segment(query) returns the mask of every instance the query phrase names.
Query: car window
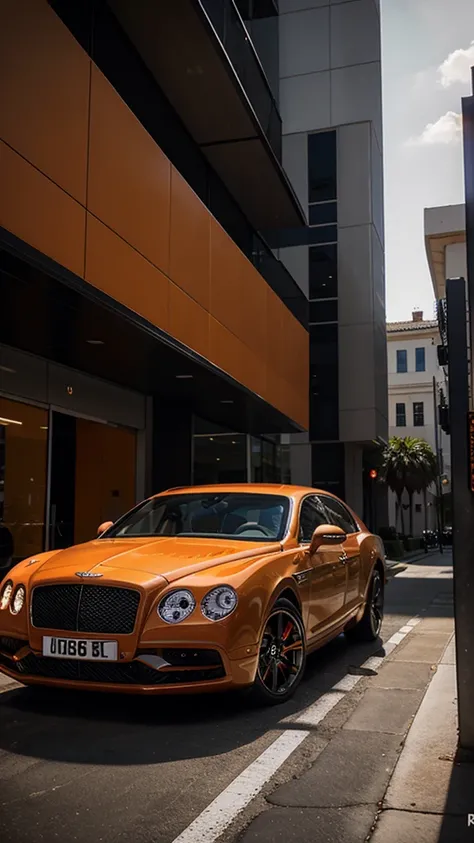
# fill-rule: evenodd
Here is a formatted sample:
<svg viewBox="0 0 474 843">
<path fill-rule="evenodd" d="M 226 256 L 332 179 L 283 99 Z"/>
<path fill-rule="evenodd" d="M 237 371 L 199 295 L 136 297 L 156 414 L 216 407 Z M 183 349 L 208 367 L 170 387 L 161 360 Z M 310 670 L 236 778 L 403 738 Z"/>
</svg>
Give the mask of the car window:
<svg viewBox="0 0 474 843">
<path fill-rule="evenodd" d="M 328 513 L 330 523 L 340 527 L 348 534 L 354 533 L 359 531 L 358 525 L 357 525 L 347 508 L 340 502 L 334 498 L 324 497 L 323 501 Z"/>
<path fill-rule="evenodd" d="M 226 538 L 263 541 L 270 539 L 281 540 L 286 533 L 289 510 L 289 499 L 282 496 L 268 494 L 220 492 L 216 493 L 192 493 L 174 494 L 159 496 L 145 502 L 126 515 L 102 535 L 100 538 L 160 536 Z"/>
<path fill-rule="evenodd" d="M 329 517 L 321 500 L 315 496 L 305 498 L 302 503 L 300 513 L 299 540 L 302 544 L 311 542 L 312 536 L 316 528 L 321 525 L 328 523 Z"/>
</svg>

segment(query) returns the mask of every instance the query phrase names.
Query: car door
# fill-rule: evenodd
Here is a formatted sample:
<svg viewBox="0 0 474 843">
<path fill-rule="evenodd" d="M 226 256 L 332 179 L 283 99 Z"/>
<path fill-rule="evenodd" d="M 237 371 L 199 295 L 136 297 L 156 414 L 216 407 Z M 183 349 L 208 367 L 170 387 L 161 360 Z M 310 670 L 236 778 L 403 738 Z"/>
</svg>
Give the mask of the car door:
<svg viewBox="0 0 474 843">
<path fill-rule="evenodd" d="M 344 562 L 346 573 L 345 612 L 349 612 L 359 606 L 361 600 L 360 596 L 361 590 L 360 583 L 361 569 L 359 540 L 360 536 L 359 527 L 351 514 L 341 501 L 330 496 L 325 496 L 323 501 L 329 515 L 330 523 L 340 527 L 345 531 L 347 538 L 341 548 L 345 557 Z"/>
<path fill-rule="evenodd" d="M 307 547 L 308 557 L 308 567 L 311 573 L 311 582 L 307 630 L 308 640 L 314 639 L 335 624 L 343 614 L 344 608 L 346 574 L 342 558 L 342 546 L 330 546 L 322 547 L 314 554 L 310 554 L 309 546 L 314 531 L 318 526 L 329 523 L 329 516 L 319 497 L 315 494 L 305 498 L 301 504 L 299 532 L 300 544 Z"/>
</svg>

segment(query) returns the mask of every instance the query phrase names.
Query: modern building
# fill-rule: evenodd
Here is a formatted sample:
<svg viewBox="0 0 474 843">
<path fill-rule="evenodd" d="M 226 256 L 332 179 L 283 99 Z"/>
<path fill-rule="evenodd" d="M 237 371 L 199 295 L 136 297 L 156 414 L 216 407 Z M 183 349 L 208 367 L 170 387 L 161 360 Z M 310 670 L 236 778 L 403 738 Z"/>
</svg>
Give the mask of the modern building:
<svg viewBox="0 0 474 843">
<path fill-rule="evenodd" d="M 344 4 L 232 0 L 175 0 L 157 3 L 121 0 L 4 0 L 0 14 L 0 520 L 13 536 L 15 557 L 89 538 L 101 520 L 112 518 L 150 492 L 191 482 L 312 481 L 340 493 L 361 510 L 364 447 L 384 429 L 384 352 L 379 341 L 384 308 L 379 13 L 374 0 L 353 0 Z M 351 46 L 356 30 L 361 44 Z"/>
<path fill-rule="evenodd" d="M 467 277 L 466 227 L 465 210 L 465 204 L 427 208 L 424 212 L 424 227 L 425 245 L 432 283 L 435 297 L 437 301 L 445 298 L 446 292 L 446 278 Z"/>
<path fill-rule="evenodd" d="M 279 0 L 279 97 L 283 134 L 283 165 L 308 216 L 307 229 L 280 231 L 270 241 L 309 301 L 310 343 L 310 432 L 292 436 L 291 471 L 293 480 L 332 489 L 379 526 L 386 523 L 386 496 L 382 485 L 373 486 L 369 478 L 374 439 L 386 439 L 388 426 L 385 309 L 380 10 L 378 0 Z M 375 514 L 370 498 L 375 491 L 377 497 Z"/>
<path fill-rule="evenodd" d="M 437 320 L 424 320 L 422 311 L 414 311 L 411 321 L 387 323 L 389 418 L 389 436 L 404 437 L 408 436 L 424 439 L 438 455 L 443 482 L 440 490 L 445 496 L 450 494 L 451 463 L 450 458 L 450 437 L 441 429 L 438 408 L 446 399 L 446 382 L 444 369 L 439 366 L 437 349 L 441 342 Z M 437 530 L 437 490 L 434 484 L 427 492 L 427 508 L 425 512 L 423 495 L 417 493 L 414 498 L 413 533 L 420 536 L 426 526 L 430 530 Z M 389 492 L 390 524 L 400 529 L 401 519 L 394 493 Z M 406 513 L 405 526 L 408 531 L 408 496 L 406 492 L 402 501 Z"/>
</svg>

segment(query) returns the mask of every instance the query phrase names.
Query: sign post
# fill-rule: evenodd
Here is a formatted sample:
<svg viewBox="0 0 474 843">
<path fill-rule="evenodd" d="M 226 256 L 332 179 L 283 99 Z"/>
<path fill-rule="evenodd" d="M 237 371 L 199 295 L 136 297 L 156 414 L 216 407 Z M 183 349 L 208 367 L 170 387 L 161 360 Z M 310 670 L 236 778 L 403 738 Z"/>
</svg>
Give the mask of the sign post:
<svg viewBox="0 0 474 843">
<path fill-rule="evenodd" d="M 474 751 L 474 528 L 474 414 L 469 413 L 469 380 L 467 342 L 465 279 L 461 278 L 447 280 L 447 330 L 449 365 L 449 400 L 451 427 L 452 498 L 453 508 L 453 560 L 455 621 L 459 730 L 459 742 L 463 749 Z"/>
</svg>

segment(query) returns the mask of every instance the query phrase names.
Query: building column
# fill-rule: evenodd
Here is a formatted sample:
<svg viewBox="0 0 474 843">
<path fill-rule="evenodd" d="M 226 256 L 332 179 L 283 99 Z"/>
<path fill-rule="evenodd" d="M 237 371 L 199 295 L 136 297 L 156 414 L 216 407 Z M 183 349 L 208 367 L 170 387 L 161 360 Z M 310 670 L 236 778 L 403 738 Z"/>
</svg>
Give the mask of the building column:
<svg viewBox="0 0 474 843">
<path fill-rule="evenodd" d="M 193 418 L 191 407 L 183 403 L 164 402 L 157 398 L 153 398 L 153 420 L 152 445 L 153 449 L 152 470 L 152 485 L 154 494 L 176 486 L 186 486 L 192 484 L 192 452 Z"/>
</svg>

